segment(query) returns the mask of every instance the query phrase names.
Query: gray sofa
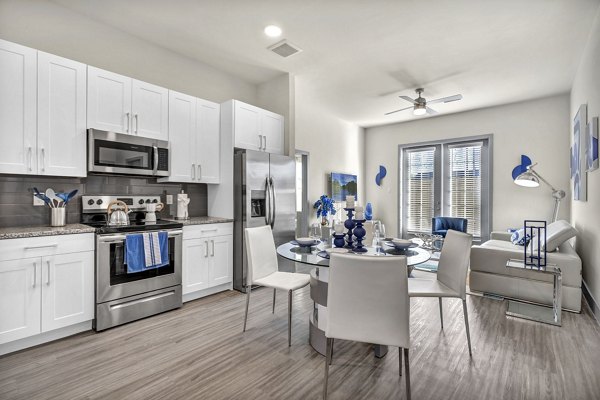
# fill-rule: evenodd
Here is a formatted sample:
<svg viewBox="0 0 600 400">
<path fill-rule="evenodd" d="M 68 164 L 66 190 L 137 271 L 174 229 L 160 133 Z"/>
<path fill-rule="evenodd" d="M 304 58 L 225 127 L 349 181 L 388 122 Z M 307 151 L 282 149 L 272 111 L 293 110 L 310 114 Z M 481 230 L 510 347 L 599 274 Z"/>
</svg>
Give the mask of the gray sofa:
<svg viewBox="0 0 600 400">
<path fill-rule="evenodd" d="M 524 259 L 524 247 L 515 245 L 510 240 L 510 233 L 504 232 L 491 232 L 491 240 L 479 245 L 472 246 L 470 264 L 469 286 L 472 292 L 477 292 L 538 303 L 552 305 L 552 277 L 548 274 L 541 274 L 534 271 L 520 270 L 504 267 L 509 259 Z M 547 262 L 558 265 L 562 272 L 562 309 L 570 311 L 581 312 L 581 260 L 568 240 L 559 246 L 557 251 L 547 253 Z"/>
</svg>

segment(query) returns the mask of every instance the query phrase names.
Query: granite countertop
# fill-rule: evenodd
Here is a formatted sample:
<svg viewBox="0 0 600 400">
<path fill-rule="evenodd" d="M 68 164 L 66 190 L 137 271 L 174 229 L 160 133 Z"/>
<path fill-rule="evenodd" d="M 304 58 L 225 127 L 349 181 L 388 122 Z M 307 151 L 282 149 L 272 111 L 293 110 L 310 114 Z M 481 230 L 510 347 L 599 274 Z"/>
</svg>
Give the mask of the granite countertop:
<svg viewBox="0 0 600 400">
<path fill-rule="evenodd" d="M 179 220 L 171 218 L 167 218 L 168 220 L 177 222 L 181 223 L 185 226 L 196 225 L 210 224 L 219 223 L 224 223 L 233 222 L 233 219 L 218 217 L 202 216 L 204 217 L 190 217 L 190 219 L 184 220 Z"/>
<path fill-rule="evenodd" d="M 81 224 L 69 224 L 62 227 L 38 226 L 14 227 L 0 228 L 0 240 L 7 239 L 25 238 L 45 236 L 76 234 L 89 233 L 94 233 L 95 229 L 89 226 Z"/>
</svg>

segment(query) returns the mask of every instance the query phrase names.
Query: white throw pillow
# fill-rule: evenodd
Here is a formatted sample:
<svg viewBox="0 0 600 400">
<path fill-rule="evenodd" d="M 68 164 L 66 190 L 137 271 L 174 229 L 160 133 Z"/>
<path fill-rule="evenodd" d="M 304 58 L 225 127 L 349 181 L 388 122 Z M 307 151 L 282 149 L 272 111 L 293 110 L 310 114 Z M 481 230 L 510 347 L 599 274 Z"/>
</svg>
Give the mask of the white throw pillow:
<svg viewBox="0 0 600 400">
<path fill-rule="evenodd" d="M 546 230 L 546 252 L 553 252 L 563 243 L 577 235 L 578 231 L 565 220 L 558 220 L 558 221 L 548 224 Z M 537 239 L 533 238 L 531 241 L 531 246 L 534 252 L 537 250 Z M 543 235 L 540 239 L 542 246 L 541 250 L 544 250 L 544 239 Z"/>
</svg>

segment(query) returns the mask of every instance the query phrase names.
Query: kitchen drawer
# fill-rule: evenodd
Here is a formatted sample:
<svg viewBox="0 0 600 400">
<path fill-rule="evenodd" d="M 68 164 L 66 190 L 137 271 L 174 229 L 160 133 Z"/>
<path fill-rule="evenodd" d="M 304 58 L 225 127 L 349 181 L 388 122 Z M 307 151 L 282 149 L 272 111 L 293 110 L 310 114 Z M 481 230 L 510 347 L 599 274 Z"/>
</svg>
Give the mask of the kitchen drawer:
<svg viewBox="0 0 600 400">
<path fill-rule="evenodd" d="M 199 225 L 183 226 L 183 240 L 220 236 L 233 234 L 233 223 L 229 222 L 227 223 L 223 223 L 207 224 Z"/>
<path fill-rule="evenodd" d="M 93 233 L 64 235 L 0 240 L 0 261 L 7 260 L 13 260 L 27 258 L 49 256 L 57 254 L 62 254 L 89 251 L 94 251 L 94 239 L 95 235 Z"/>
</svg>

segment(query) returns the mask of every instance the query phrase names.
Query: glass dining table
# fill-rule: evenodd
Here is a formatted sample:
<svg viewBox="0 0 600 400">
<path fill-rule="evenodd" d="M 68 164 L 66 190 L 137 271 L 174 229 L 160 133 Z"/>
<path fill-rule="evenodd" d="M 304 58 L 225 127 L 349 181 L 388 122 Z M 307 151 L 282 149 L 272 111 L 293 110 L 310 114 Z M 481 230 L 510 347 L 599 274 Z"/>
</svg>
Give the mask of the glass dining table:
<svg viewBox="0 0 600 400">
<path fill-rule="evenodd" d="M 311 265 L 315 267 L 310 272 L 310 296 L 314 303 L 314 308 L 309 319 L 309 343 L 319 353 L 325 356 L 326 346 L 325 327 L 327 323 L 327 298 L 329 271 L 329 256 L 326 250 L 327 246 L 322 243 L 312 247 L 300 247 L 296 242 L 289 242 L 278 246 L 277 253 L 282 257 L 295 262 Z M 406 256 L 408 268 L 407 273 L 410 275 L 414 266 L 427 261 L 431 258 L 431 252 L 420 247 L 416 247 L 403 251 L 398 251 L 391 247 L 383 246 L 382 250 L 378 251 L 373 247 L 365 247 L 368 251 L 364 253 L 353 253 L 366 257 L 383 257 Z M 374 345 L 374 352 L 376 357 L 384 357 L 388 352 L 387 346 L 379 345 Z"/>
</svg>

